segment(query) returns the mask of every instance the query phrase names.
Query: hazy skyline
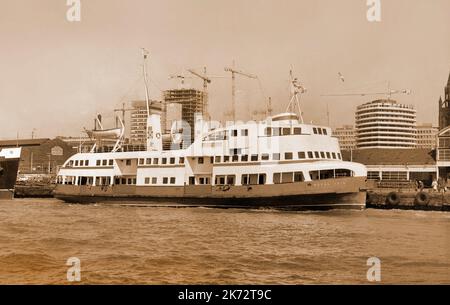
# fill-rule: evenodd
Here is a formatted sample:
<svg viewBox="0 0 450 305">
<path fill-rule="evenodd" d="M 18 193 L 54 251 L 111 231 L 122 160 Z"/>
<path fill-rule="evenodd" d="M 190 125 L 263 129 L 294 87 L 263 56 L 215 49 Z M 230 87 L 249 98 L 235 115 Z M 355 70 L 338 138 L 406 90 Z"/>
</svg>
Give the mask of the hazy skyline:
<svg viewBox="0 0 450 305">
<path fill-rule="evenodd" d="M 305 120 L 327 125 L 326 106 L 328 101 L 332 127 L 353 123 L 356 106 L 378 97 L 353 97 L 325 98 L 320 94 L 387 90 L 385 83 L 389 81 L 393 89 L 412 89 L 412 96 L 392 96 L 400 102 L 414 105 L 418 113 L 418 121 L 437 124 L 438 102 L 450 75 L 450 0 L 382 0 L 382 22 L 369 23 L 366 18 L 366 0 L 327 0 L 243 1 L 173 0 L 157 1 L 81 0 L 81 22 L 68 22 L 66 0 L 2 0 L 0 8 L 0 134 L 0 138 L 30 137 L 34 127 L 36 137 L 53 137 L 59 135 L 78 136 L 83 127 L 90 127 L 97 111 L 112 121 L 114 108 L 120 107 L 122 102 L 144 98 L 143 85 L 138 81 L 141 76 L 141 46 L 150 50 L 149 72 L 151 79 L 151 98 L 161 99 L 161 90 L 177 87 L 178 81 L 167 79 L 170 74 L 179 74 L 190 67 L 200 71 L 205 65 L 211 75 L 229 76 L 223 69 L 235 60 L 237 68 L 259 77 L 261 83 L 237 76 L 237 119 L 251 120 L 251 112 L 265 110 L 268 96 L 272 97 L 274 112 L 284 111 L 289 99 L 289 70 L 291 66 L 308 91 L 301 99 Z M 210 96 L 209 105 L 213 119 L 224 120 L 224 113 L 231 110 L 231 80 L 214 78 L 209 87 Z M 203 84 L 197 79 L 188 79 L 192 86 L 201 89 Z M 345 76 L 345 82 L 340 81 L 338 72 Z"/>
</svg>

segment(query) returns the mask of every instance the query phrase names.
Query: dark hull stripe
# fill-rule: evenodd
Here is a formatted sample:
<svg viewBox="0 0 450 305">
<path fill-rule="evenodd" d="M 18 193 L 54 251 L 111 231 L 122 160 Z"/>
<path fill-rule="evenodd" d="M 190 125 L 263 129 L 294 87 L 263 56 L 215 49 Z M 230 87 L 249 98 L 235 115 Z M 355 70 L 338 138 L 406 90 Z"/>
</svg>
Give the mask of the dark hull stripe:
<svg viewBox="0 0 450 305">
<path fill-rule="evenodd" d="M 63 200 L 70 203 L 111 203 L 129 205 L 142 205 L 156 207 L 205 207 L 228 208 L 271 208 L 293 210 L 318 210 L 341 209 L 361 209 L 365 208 L 365 193 L 361 192 L 360 193 L 336 194 L 299 195 L 284 197 L 256 198 L 185 198 L 125 197 L 93 196 L 56 195 L 56 198 Z"/>
</svg>

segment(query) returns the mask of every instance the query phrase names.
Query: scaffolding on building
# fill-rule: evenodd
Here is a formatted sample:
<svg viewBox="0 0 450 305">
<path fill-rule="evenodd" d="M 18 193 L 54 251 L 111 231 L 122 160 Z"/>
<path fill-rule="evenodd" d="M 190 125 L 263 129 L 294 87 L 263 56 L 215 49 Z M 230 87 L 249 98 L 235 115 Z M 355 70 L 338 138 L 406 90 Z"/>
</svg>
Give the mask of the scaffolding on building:
<svg viewBox="0 0 450 305">
<path fill-rule="evenodd" d="M 204 115 L 204 105 L 206 105 L 208 96 L 206 92 L 193 89 L 173 89 L 164 91 L 164 106 L 166 107 L 170 104 L 181 104 L 181 121 L 188 123 L 191 129 L 189 143 L 191 143 L 194 141 L 195 133 L 195 120 L 196 114 Z M 187 141 L 185 141 L 189 139 L 183 139 L 183 149 L 189 145 Z"/>
</svg>

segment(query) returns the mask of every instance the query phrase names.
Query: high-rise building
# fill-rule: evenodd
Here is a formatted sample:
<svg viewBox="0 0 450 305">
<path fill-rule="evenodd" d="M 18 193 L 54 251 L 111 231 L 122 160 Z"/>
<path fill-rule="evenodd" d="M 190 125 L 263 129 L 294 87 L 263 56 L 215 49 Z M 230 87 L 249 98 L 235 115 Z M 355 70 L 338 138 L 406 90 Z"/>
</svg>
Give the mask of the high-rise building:
<svg viewBox="0 0 450 305">
<path fill-rule="evenodd" d="M 333 130 L 333 136 L 337 138 L 339 142 L 341 150 L 351 150 L 356 148 L 356 136 L 355 129 L 353 125 L 344 125 Z"/>
<path fill-rule="evenodd" d="M 437 136 L 439 128 L 437 127 L 433 127 L 431 123 L 425 123 L 427 124 L 422 124 L 417 126 L 416 137 L 417 145 L 416 147 L 420 149 L 431 149 L 429 150 L 436 148 L 437 142 Z"/>
<path fill-rule="evenodd" d="M 133 101 L 132 106 L 133 110 L 131 111 L 130 126 L 130 143 L 136 145 L 142 145 L 146 143 L 147 139 L 147 116 L 148 118 L 146 103 L 145 101 Z M 159 101 L 151 101 L 150 106 L 150 112 L 154 111 L 162 114 L 161 123 L 163 129 L 165 125 L 164 110 L 163 103 Z"/>
<path fill-rule="evenodd" d="M 377 100 L 358 106 L 355 117 L 356 125 L 356 144 L 358 149 L 375 148 L 416 148 L 416 111 L 413 106 L 409 105 L 400 104 L 393 100 L 387 100 Z"/>
<path fill-rule="evenodd" d="M 164 101 L 165 105 L 176 104 L 181 104 L 181 120 L 189 124 L 191 130 L 190 137 L 190 143 L 194 142 L 195 132 L 195 114 L 204 114 L 204 105 L 206 104 L 207 94 L 202 91 L 197 90 L 193 89 L 175 89 L 171 90 L 164 91 Z M 188 145 L 188 139 L 184 139 L 184 146 Z"/>
</svg>

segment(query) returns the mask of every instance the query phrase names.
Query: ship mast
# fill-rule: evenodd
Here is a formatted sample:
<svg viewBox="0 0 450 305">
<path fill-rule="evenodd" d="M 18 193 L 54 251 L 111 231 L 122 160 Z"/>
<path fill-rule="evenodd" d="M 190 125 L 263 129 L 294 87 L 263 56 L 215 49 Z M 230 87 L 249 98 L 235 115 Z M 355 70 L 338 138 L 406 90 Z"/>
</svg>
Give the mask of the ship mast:
<svg viewBox="0 0 450 305">
<path fill-rule="evenodd" d="M 142 48 L 143 58 L 143 73 L 145 89 L 146 97 L 146 105 L 147 115 L 149 118 L 150 114 L 150 110 L 149 93 L 147 77 L 147 68 L 146 64 L 149 53 L 145 48 Z"/>
<path fill-rule="evenodd" d="M 151 107 L 151 103 L 149 97 L 149 93 L 147 72 L 147 68 L 146 63 L 149 53 L 145 48 L 142 48 L 143 60 L 143 74 L 145 89 L 146 100 L 147 120 L 147 124 L 146 128 L 147 132 L 147 151 L 161 151 L 162 149 L 161 119 L 161 115 L 158 113 L 151 113 L 150 111 Z"/>
</svg>

